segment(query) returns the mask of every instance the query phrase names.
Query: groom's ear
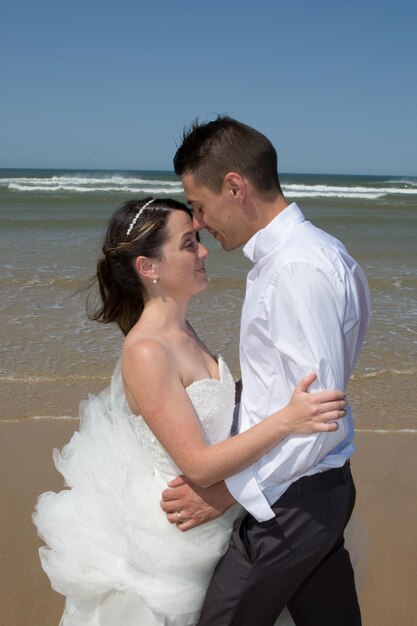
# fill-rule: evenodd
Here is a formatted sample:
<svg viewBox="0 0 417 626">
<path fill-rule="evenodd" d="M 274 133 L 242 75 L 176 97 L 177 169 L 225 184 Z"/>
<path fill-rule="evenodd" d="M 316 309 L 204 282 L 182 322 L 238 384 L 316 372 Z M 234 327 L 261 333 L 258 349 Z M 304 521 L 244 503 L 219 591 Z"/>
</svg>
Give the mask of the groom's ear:
<svg viewBox="0 0 417 626">
<path fill-rule="evenodd" d="M 237 200 L 241 202 L 243 201 L 246 195 L 246 184 L 244 179 L 239 173 L 235 172 L 230 172 L 225 175 L 224 181 L 224 187 L 233 199 Z"/>
</svg>

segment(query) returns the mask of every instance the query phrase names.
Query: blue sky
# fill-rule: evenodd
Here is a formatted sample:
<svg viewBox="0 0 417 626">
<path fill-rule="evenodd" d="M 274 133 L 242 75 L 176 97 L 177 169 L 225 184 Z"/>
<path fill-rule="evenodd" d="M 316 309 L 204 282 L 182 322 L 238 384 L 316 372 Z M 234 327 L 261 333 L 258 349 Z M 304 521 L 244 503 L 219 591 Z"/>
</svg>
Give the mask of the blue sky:
<svg viewBox="0 0 417 626">
<path fill-rule="evenodd" d="M 294 172 L 417 175 L 417 5 L 416 1 L 224 0 L 156 0 L 147 3 L 140 0 L 4 1 L 1 13 L 0 32 L 0 53 L 2 60 L 0 106 L 0 167 L 106 168 L 111 169 L 172 169 L 172 157 L 182 130 L 196 116 L 205 121 L 223 112 L 257 128 L 271 139 L 278 151 L 280 172 Z"/>
</svg>

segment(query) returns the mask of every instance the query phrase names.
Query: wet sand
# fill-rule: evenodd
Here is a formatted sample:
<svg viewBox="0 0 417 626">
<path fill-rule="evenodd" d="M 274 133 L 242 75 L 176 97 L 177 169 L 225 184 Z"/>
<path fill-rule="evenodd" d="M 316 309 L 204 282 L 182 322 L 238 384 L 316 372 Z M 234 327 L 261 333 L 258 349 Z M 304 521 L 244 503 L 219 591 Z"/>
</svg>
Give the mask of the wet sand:
<svg viewBox="0 0 417 626">
<path fill-rule="evenodd" d="M 416 566 L 417 544 L 417 434 L 397 433 L 384 434 L 372 433 L 357 433 L 357 454 L 351 459 L 358 495 L 355 513 L 354 535 L 358 543 L 360 556 L 360 596 L 364 626 L 414 626 L 417 613 L 417 570 Z M 48 579 L 40 568 L 37 549 L 41 544 L 31 520 L 31 515 L 38 494 L 44 491 L 62 489 L 62 480 L 53 467 L 51 453 L 52 447 L 62 447 L 77 426 L 77 420 L 33 420 L 13 423 L 0 423 L 0 474 L 1 478 L 0 553 L 2 562 L 0 592 L 1 622 L 8 626 L 58 626 L 63 604 L 63 598 L 51 590 Z"/>
</svg>

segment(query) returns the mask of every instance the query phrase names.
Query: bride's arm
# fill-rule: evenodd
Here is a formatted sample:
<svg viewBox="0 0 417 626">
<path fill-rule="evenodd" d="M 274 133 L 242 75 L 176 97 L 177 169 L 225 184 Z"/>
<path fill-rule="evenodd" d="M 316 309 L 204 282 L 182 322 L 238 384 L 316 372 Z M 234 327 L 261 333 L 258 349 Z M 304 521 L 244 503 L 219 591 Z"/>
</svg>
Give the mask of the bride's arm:
<svg viewBox="0 0 417 626">
<path fill-rule="evenodd" d="M 192 482 L 201 487 L 207 487 L 242 470 L 270 450 L 281 440 L 291 433 L 304 434 L 318 432 L 329 432 L 337 429 L 337 424 L 327 422 L 344 416 L 344 393 L 335 391 L 329 391 L 312 394 L 307 393 L 308 386 L 316 379 L 314 374 L 306 377 L 298 384 L 288 405 L 245 432 L 214 445 L 208 445 L 192 404 L 184 387 L 175 361 L 163 345 L 153 340 L 142 340 L 123 354 L 122 371 L 128 401 L 134 413 L 141 415 L 170 456 L 181 470 Z"/>
</svg>

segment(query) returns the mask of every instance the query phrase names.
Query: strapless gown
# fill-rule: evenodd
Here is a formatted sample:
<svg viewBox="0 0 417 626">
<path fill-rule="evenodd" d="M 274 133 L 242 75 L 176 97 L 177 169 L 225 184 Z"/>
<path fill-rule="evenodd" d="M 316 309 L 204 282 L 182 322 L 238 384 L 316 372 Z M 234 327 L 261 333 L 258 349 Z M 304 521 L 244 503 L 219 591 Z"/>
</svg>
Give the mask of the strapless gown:
<svg viewBox="0 0 417 626">
<path fill-rule="evenodd" d="M 243 510 L 237 504 L 219 518 L 185 533 L 168 523 L 159 505 L 161 494 L 169 480 L 181 473 L 141 417 L 133 415 L 127 404 L 123 389 L 119 362 L 116 367 L 110 387 L 80 405 L 80 428 L 61 452 L 54 450 L 54 461 L 68 488 L 58 493 L 46 492 L 39 497 L 33 518 L 39 534 L 46 544 L 40 551 L 41 564 L 50 579 L 53 589 L 66 597 L 65 607 L 60 626 L 191 626 L 195 624 L 215 565 L 227 548 L 233 523 Z M 219 357 L 220 380 L 206 379 L 194 382 L 186 389 L 210 445 L 229 437 L 234 407 L 234 382 L 225 362 Z M 276 626 L 291 626 L 290 616 L 281 616 Z"/>
</svg>

